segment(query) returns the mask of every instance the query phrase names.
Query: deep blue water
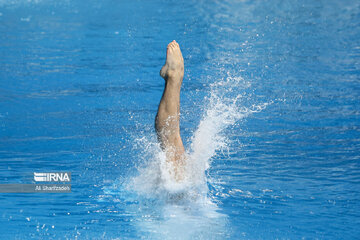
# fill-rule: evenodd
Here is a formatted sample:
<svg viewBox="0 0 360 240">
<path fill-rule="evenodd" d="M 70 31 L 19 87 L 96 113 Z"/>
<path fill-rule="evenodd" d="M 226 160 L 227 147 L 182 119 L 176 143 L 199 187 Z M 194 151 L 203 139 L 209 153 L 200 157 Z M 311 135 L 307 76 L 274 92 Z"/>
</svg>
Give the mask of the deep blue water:
<svg viewBox="0 0 360 240">
<path fill-rule="evenodd" d="M 8 239 L 234 239 L 358 239 L 360 233 L 360 1 L 234 1 L 143 1 L 90 1 L 0 0 L 0 183 L 31 183 L 33 171 L 70 171 L 72 175 L 72 194 L 0 193 L 0 239 Z M 147 181 L 152 169 L 148 164 L 156 162 L 156 140 L 153 124 L 164 83 L 158 74 L 164 62 L 166 45 L 174 39 L 179 42 L 184 55 L 185 71 L 181 99 L 181 133 L 186 147 L 195 160 L 210 166 L 205 172 L 206 180 L 198 197 L 185 198 L 180 201 L 170 199 L 166 190 Z M 195 176 L 204 174 L 193 169 Z"/>
</svg>

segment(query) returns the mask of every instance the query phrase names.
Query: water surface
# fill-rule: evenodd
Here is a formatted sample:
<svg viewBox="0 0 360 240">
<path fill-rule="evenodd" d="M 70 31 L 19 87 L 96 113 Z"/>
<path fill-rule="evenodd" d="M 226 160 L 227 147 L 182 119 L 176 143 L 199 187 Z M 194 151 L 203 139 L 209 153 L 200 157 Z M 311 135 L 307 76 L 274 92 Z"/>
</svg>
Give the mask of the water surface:
<svg viewBox="0 0 360 240">
<path fill-rule="evenodd" d="M 357 239 L 360 233 L 360 162 L 360 95 L 360 23 L 360 1 L 142 1 L 44 1 L 0 0 L 0 183 L 29 183 L 34 171 L 70 171 L 72 175 L 72 194 L 0 194 L 0 230 L 2 238 L 13 239 L 132 239 L 136 238 L 157 239 Z M 179 199 L 171 195 L 171 186 L 157 185 L 152 181 L 161 161 L 153 127 L 154 119 L 164 84 L 158 73 L 164 61 L 166 44 L 175 39 L 181 44 L 185 62 L 185 72 L 181 100 L 181 132 L 187 149 L 192 157 L 193 175 L 198 176 L 195 186 L 191 184 L 185 197 Z"/>
</svg>

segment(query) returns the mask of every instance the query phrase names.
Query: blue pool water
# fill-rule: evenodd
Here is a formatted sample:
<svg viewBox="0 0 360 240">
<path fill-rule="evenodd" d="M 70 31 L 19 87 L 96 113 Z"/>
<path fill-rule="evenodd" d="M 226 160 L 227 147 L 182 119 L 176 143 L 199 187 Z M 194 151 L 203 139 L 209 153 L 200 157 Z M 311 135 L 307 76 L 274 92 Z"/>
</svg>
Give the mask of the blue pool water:
<svg viewBox="0 0 360 240">
<path fill-rule="evenodd" d="M 6 239 L 318 239 L 357 239 L 360 234 L 360 1 L 279 1 L 238 1 L 234 0 L 214 1 L 156 1 L 0 0 L 0 183 L 32 183 L 32 172 L 70 171 L 72 175 L 72 193 L 63 194 L 15 193 L 0 193 L 0 239 Z M 163 159 L 156 140 L 153 124 L 164 83 L 158 74 L 164 61 L 166 44 L 174 38 L 179 42 L 184 55 L 185 71 L 181 99 L 181 133 L 189 155 L 189 173 L 192 177 L 182 186 L 173 185 L 161 167 Z"/>
</svg>

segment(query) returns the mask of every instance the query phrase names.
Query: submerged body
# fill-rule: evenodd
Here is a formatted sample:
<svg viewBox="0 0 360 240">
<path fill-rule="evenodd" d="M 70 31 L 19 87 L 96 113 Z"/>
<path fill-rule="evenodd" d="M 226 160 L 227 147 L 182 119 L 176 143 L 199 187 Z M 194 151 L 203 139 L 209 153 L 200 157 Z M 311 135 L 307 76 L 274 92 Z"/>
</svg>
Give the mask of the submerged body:
<svg viewBox="0 0 360 240">
<path fill-rule="evenodd" d="M 165 88 L 160 102 L 155 120 L 155 127 L 162 150 L 166 153 L 166 160 L 172 167 L 173 178 L 177 181 L 182 180 L 185 163 L 185 151 L 180 134 L 179 120 L 180 118 L 180 91 L 184 73 L 184 63 L 181 51 L 178 43 L 175 40 L 168 44 L 167 49 L 166 61 L 159 74 L 165 79 Z"/>
</svg>

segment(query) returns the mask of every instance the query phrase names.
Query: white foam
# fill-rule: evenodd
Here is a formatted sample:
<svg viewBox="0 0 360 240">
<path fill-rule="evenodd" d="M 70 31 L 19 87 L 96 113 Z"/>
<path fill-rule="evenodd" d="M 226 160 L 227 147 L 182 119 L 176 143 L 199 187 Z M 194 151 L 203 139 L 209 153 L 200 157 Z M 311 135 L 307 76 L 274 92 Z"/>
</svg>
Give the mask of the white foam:
<svg viewBox="0 0 360 240">
<path fill-rule="evenodd" d="M 243 106 L 244 94 L 242 90 L 250 87 L 250 83 L 239 77 L 228 77 L 210 85 L 210 94 L 205 100 L 206 103 L 202 117 L 198 127 L 191 137 L 190 149 L 187 153 L 186 165 L 183 180 L 178 182 L 172 176 L 171 172 L 172 168 L 166 160 L 165 155 L 161 150 L 155 137 L 142 137 L 136 140 L 142 148 L 142 158 L 146 164 L 138 169 L 138 176 L 134 177 L 128 187 L 128 189 L 134 190 L 139 194 L 154 198 L 163 199 L 167 201 L 183 199 L 194 201 L 206 201 L 208 192 L 206 170 L 210 167 L 213 157 L 221 150 L 226 149 L 227 145 L 228 139 L 224 134 L 224 130 L 250 114 L 264 109 L 268 103 L 247 107 Z"/>
<path fill-rule="evenodd" d="M 216 182 L 207 175 L 208 170 L 214 157 L 220 152 L 227 149 L 229 141 L 225 130 L 229 128 L 250 114 L 263 110 L 269 104 L 249 104 L 249 95 L 245 90 L 250 87 L 250 83 L 239 77 L 228 77 L 210 85 L 210 92 L 206 98 L 200 123 L 190 138 L 190 146 L 187 152 L 186 166 L 184 171 L 183 180 L 175 181 L 171 172 L 173 167 L 166 160 L 153 131 L 138 138 L 134 142 L 134 152 L 144 165 L 138 166 L 136 177 L 120 179 L 109 188 L 105 188 L 105 196 L 115 196 L 114 201 L 124 202 L 128 212 L 136 214 L 134 224 L 143 238 L 155 239 L 222 239 L 226 236 L 230 236 L 231 228 L 227 228 L 228 222 L 227 215 L 222 214 L 207 186 Z"/>
</svg>

